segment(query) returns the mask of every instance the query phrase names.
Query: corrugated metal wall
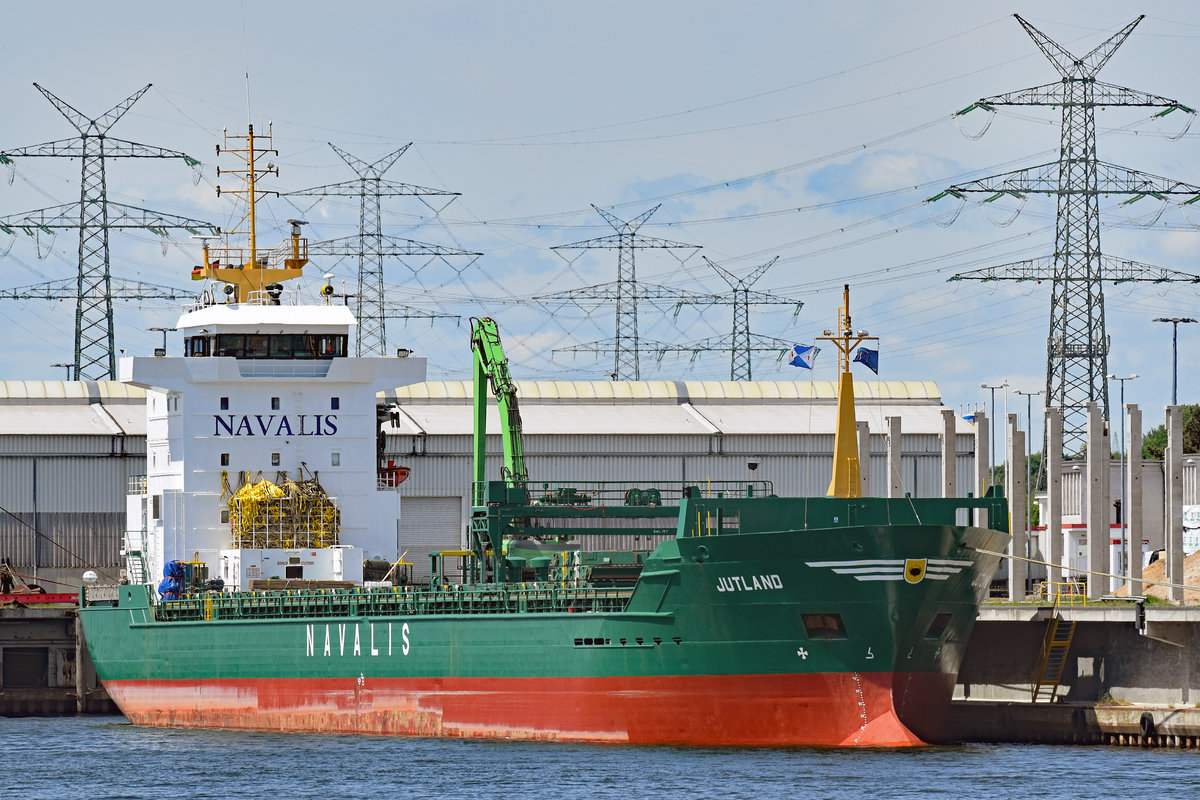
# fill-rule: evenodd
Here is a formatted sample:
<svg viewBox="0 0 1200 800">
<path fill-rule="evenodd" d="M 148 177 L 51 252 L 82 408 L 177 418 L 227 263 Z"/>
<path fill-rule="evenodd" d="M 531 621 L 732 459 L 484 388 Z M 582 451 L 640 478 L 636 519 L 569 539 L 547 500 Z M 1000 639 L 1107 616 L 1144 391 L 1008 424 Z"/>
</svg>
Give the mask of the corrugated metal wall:
<svg viewBox="0 0 1200 800">
<path fill-rule="evenodd" d="M 109 437 L 48 436 L 0 437 L 0 554 L 9 557 L 17 570 L 30 574 L 35 566 L 40 570 L 93 568 L 116 579 L 125 522 L 125 500 L 129 476 L 145 472 L 144 439 L 126 438 L 126 457 L 109 457 Z M 33 529 L 36 511 L 36 525 L 43 535 L 35 547 Z"/>
<path fill-rule="evenodd" d="M 125 516 L 123 512 L 42 512 L 37 515 L 37 529 L 44 535 L 37 546 L 37 561 L 39 569 L 58 568 L 79 571 L 88 568 L 96 569 L 116 583 L 118 577 L 120 549 L 124 530 Z M 0 555 L 7 556 L 18 571 L 28 572 L 33 565 L 35 551 L 34 516 L 31 512 L 13 515 L 0 513 Z"/>
<path fill-rule="evenodd" d="M 727 436 L 580 435 L 574 436 L 525 436 L 525 451 L 531 482 L 620 480 L 682 482 L 770 480 L 779 495 L 825 495 L 832 466 L 833 435 Z M 406 496 L 464 496 L 470 483 L 472 442 L 470 436 L 389 436 L 386 457 L 413 470 L 401 489 Z M 906 490 L 919 498 L 939 495 L 941 488 L 941 447 L 938 435 L 903 435 L 902 474 Z M 957 481 L 960 496 L 973 490 L 974 470 L 973 437 L 958 436 Z M 871 436 L 871 494 L 886 493 L 887 469 L 884 436 Z M 502 461 L 500 436 L 488 437 L 487 477 L 499 477 Z M 759 465 L 754 471 L 747 466 L 751 459 Z"/>
</svg>

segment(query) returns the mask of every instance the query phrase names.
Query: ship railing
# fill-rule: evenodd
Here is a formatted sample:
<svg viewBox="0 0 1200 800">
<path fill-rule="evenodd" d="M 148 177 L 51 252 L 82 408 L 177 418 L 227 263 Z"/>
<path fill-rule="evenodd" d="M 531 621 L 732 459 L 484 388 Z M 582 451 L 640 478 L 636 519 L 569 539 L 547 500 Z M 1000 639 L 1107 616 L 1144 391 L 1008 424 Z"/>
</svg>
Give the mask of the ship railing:
<svg viewBox="0 0 1200 800">
<path fill-rule="evenodd" d="M 607 506 L 676 507 L 684 496 L 705 498 L 736 497 L 765 497 L 774 493 L 772 481 L 767 480 L 748 481 L 708 481 L 689 483 L 681 483 L 670 481 L 576 481 L 560 483 L 533 481 L 518 483 L 498 481 L 483 481 L 473 483 L 474 505 L 480 506 L 495 502 L 502 496 L 505 502 L 521 504 L 566 506 L 584 508 Z"/>
<path fill-rule="evenodd" d="M 624 611 L 632 594 L 631 587 L 576 587 L 543 583 L 518 586 L 474 585 L 465 586 L 449 585 L 435 589 L 396 587 L 392 589 L 308 590 L 189 594 L 179 599 L 159 603 L 156 609 L 157 620 L 172 621 L 320 618 L 325 617 L 512 614 L 523 613 L 618 613 Z"/>
<path fill-rule="evenodd" d="M 253 257 L 257 262 L 257 267 L 263 269 L 286 269 L 298 258 L 303 261 L 308 260 L 308 241 L 305 236 L 297 239 L 289 239 L 271 249 L 256 249 L 253 253 Z M 243 269 L 251 260 L 252 256 L 249 247 L 209 247 L 207 252 L 211 267 L 221 269 Z"/>
<path fill-rule="evenodd" d="M 127 495 L 145 495 L 147 492 L 147 474 L 138 474 L 128 476 L 127 491 Z"/>
<path fill-rule="evenodd" d="M 299 287 L 282 286 L 272 291 L 263 290 L 252 290 L 247 295 L 246 304 L 253 305 L 269 305 L 296 306 L 306 302 L 304 295 Z M 200 292 L 192 302 L 183 304 L 184 313 L 192 312 L 216 305 L 234 303 L 233 295 L 223 294 L 218 285 L 210 285 Z"/>
</svg>

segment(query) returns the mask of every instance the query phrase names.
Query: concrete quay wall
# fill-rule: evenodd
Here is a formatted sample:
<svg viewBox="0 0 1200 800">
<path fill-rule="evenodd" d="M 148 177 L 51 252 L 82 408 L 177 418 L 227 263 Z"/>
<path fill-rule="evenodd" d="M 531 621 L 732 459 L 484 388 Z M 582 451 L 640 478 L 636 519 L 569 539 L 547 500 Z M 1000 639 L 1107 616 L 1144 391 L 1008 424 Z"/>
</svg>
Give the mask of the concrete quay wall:
<svg viewBox="0 0 1200 800">
<path fill-rule="evenodd" d="M 1060 618 L 1077 623 L 1054 702 L 1050 702 L 1050 689 L 1043 686 L 1038 703 L 1031 700 L 1039 654 L 1052 610 L 1048 607 L 1018 606 L 982 608 L 958 676 L 951 718 L 951 737 L 960 741 L 1050 742 L 1200 748 L 1200 607 L 1147 607 L 1145 633 L 1137 630 L 1135 606 L 1092 606 L 1061 607 Z"/>
<path fill-rule="evenodd" d="M 1078 623 L 1068 652 L 1057 697 L 1065 702 L 1096 703 L 1103 701 L 1180 707 L 1200 704 L 1200 607 L 1146 607 L 1146 633 L 1136 630 L 1135 606 L 1088 606 L 1060 607 L 1061 618 Z M 1029 701 L 1046 626 L 1053 611 L 1048 607 L 1024 606 L 984 607 L 974 628 L 957 681 L 955 699 L 1015 702 Z"/>
<path fill-rule="evenodd" d="M 99 682 L 84 643 L 76 608 L 53 607 L 49 608 L 0 608 L 0 716 L 25 716 L 115 712 L 116 708 Z"/>
</svg>

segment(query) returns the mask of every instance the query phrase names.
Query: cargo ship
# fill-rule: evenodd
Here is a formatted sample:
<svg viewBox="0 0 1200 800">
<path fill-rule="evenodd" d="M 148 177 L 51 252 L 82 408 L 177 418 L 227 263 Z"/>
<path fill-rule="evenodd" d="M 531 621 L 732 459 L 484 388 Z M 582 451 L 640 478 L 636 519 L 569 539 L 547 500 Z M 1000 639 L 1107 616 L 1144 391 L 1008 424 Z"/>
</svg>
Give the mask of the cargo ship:
<svg viewBox="0 0 1200 800">
<path fill-rule="evenodd" d="M 703 746 L 914 746 L 943 741 L 954 683 L 975 618 L 1008 537 L 1007 506 L 1003 497 L 861 498 L 851 366 L 852 350 L 872 337 L 851 328 L 848 286 L 835 328 L 821 338 L 838 348 L 840 379 L 833 473 L 827 497 L 776 497 L 768 480 L 684 485 L 530 480 L 524 456 L 517 396 L 494 319 L 473 319 L 475 464 L 470 525 L 463 550 L 431 553 L 429 580 L 407 581 L 402 560 L 367 582 L 362 554 L 382 547 L 397 528 L 376 490 L 400 478 L 376 445 L 387 410 L 376 408 L 378 388 L 423 380 L 425 362 L 416 358 L 356 358 L 346 352 L 356 320 L 325 285 L 313 302 L 290 303 L 281 283 L 299 277 L 308 255 L 298 219 L 285 245 L 262 255 L 253 241 L 257 145 L 251 128 L 243 152 L 251 236 L 249 248 L 206 246 L 199 277 L 212 283 L 180 320 L 185 356 L 122 359 L 121 378 L 148 388 L 148 475 L 131 499 L 126 584 L 82 587 L 80 616 L 95 670 L 123 714 L 138 725 Z M 497 480 L 483 474 L 489 394 L 499 407 L 505 467 Z M 633 530 L 659 533 L 657 546 L 641 550 L 582 550 L 575 534 L 585 531 L 589 542 Z"/>
</svg>

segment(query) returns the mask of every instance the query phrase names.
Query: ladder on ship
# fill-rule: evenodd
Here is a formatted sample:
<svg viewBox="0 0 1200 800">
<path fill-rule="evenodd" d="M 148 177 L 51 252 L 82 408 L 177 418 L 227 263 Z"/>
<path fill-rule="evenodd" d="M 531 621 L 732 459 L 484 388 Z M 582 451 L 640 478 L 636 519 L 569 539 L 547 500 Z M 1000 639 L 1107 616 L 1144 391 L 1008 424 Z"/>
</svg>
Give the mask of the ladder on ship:
<svg viewBox="0 0 1200 800">
<path fill-rule="evenodd" d="M 148 583 L 144 556 L 141 551 L 129 551 L 126 555 L 128 578 L 129 582 L 133 584 L 143 584 Z"/>
<path fill-rule="evenodd" d="M 1063 619 L 1060 611 L 1061 593 L 1056 593 L 1054 606 L 1046 628 L 1033 681 L 1031 701 L 1036 703 L 1040 696 L 1048 692 L 1050 703 L 1055 701 L 1075 630 L 1076 621 Z"/>
<path fill-rule="evenodd" d="M 126 577 L 130 584 L 146 584 L 150 582 L 150 577 L 147 573 L 147 569 L 145 555 L 140 545 L 135 544 L 132 537 L 128 531 L 125 538 L 124 554 L 126 565 Z M 145 535 L 142 531 L 141 542 L 145 542 Z"/>
</svg>

